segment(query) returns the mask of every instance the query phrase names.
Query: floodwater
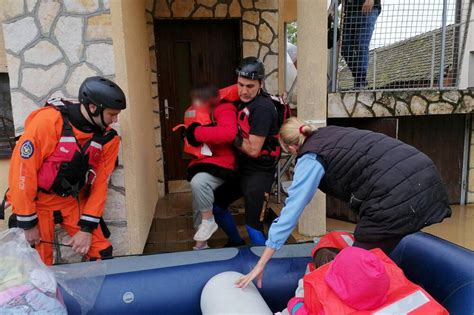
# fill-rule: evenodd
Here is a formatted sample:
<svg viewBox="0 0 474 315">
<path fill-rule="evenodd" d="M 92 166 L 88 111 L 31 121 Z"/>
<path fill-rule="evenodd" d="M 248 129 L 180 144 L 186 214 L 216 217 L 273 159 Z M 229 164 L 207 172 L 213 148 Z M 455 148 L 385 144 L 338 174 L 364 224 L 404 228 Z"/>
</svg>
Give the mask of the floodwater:
<svg viewBox="0 0 474 315">
<path fill-rule="evenodd" d="M 191 197 L 190 193 L 177 193 L 168 195 L 159 201 L 155 215 L 155 220 L 160 220 L 154 223 L 159 227 L 157 232 L 151 232 L 147 243 L 155 243 L 155 246 L 148 246 L 148 252 L 171 251 L 175 251 L 190 250 L 193 245 L 192 237 L 194 233 L 192 225 Z M 422 230 L 474 251 L 474 204 L 471 205 L 462 206 L 456 205 L 452 206 L 453 213 L 451 218 L 447 218 L 441 223 L 433 225 Z M 351 223 L 341 221 L 327 218 L 327 231 L 340 230 L 345 230 L 353 233 L 355 225 Z M 243 201 L 235 203 L 234 208 L 236 222 L 244 233 L 244 228 Z M 216 233 L 211 240 L 211 246 L 220 247 L 220 241 L 225 244 L 225 238 L 223 233 Z M 300 235 L 294 230 L 291 241 L 307 241 L 312 239 Z M 278 214 L 282 205 L 270 204 Z"/>
</svg>

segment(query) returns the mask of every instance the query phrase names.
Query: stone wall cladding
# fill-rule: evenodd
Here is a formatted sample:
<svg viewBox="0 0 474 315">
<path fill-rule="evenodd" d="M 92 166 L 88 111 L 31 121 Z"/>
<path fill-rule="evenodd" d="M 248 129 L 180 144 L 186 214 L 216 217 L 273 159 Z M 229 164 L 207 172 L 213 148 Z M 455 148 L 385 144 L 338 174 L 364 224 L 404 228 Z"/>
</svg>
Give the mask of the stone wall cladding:
<svg viewBox="0 0 474 315">
<path fill-rule="evenodd" d="M 446 90 L 442 91 L 424 90 L 416 91 L 365 92 L 343 93 L 330 93 L 328 96 L 328 118 L 340 118 L 385 117 L 423 115 L 470 113 L 474 111 L 474 91 L 470 90 Z"/>
<path fill-rule="evenodd" d="M 160 107 L 158 95 L 159 91 L 157 76 L 157 65 L 155 48 L 154 19 L 188 19 L 211 18 L 221 19 L 230 18 L 238 18 L 242 20 L 242 37 L 243 57 L 252 56 L 257 56 L 264 62 L 267 72 L 265 83 L 268 92 L 276 94 L 278 90 L 278 0 L 147 0 L 146 13 L 149 36 L 151 68 L 152 96 L 154 105 L 155 131 L 157 162 L 160 170 L 159 181 L 161 194 L 164 194 L 164 183 L 161 129 L 160 120 Z"/>
<path fill-rule="evenodd" d="M 24 120 L 35 106 L 42 106 L 51 95 L 76 99 L 79 85 L 86 76 L 101 75 L 114 79 L 114 58 L 112 46 L 110 10 L 108 8 L 108 0 L 70 0 L 66 1 L 52 0 L 15 0 L 8 3 L 2 18 L 9 71 L 11 92 L 18 94 L 15 98 L 13 117 L 15 121 L 15 128 L 17 133 L 22 133 Z"/>
<path fill-rule="evenodd" d="M 79 86 L 86 77 L 100 75 L 114 80 L 114 58 L 111 33 L 111 24 L 109 0 L 6 0 L 1 4 L 6 8 L 0 18 L 3 24 L 9 74 L 13 114 L 16 134 L 23 132 L 23 122 L 31 111 L 43 105 L 50 96 L 76 99 Z M 121 164 L 113 174 L 109 187 L 108 198 L 104 217 L 113 232 L 111 239 L 116 254 L 126 254 L 129 250 L 126 215 L 123 169 Z M 77 261 L 79 257 L 75 257 L 71 251 L 63 250 L 62 261 Z M 60 238 L 65 242 L 66 236 Z"/>
</svg>

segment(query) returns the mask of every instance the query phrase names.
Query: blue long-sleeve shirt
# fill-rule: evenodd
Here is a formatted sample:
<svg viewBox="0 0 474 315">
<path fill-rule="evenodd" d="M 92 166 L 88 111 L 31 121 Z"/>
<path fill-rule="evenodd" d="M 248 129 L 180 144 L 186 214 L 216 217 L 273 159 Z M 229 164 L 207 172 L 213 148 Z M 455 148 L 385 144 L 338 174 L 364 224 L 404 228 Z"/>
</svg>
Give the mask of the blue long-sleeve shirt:
<svg viewBox="0 0 474 315">
<path fill-rule="evenodd" d="M 266 246 L 277 250 L 283 246 L 295 227 L 305 207 L 312 199 L 317 190 L 321 180 L 325 173 L 324 169 L 320 162 L 316 159 L 318 156 L 314 153 L 308 153 L 300 157 L 296 165 L 292 184 L 289 189 L 286 204 L 282 210 L 280 215 L 271 225 L 266 243 Z"/>
</svg>

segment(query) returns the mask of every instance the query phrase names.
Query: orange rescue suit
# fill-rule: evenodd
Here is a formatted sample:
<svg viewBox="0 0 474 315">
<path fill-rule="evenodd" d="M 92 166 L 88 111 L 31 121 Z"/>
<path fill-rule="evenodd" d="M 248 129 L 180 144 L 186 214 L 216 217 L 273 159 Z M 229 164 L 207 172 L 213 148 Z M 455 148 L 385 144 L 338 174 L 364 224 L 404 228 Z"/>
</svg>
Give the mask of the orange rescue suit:
<svg viewBox="0 0 474 315">
<path fill-rule="evenodd" d="M 119 136 L 115 137 L 103 146 L 101 156 L 95 169 L 96 177 L 87 193 L 85 188 L 81 190 L 77 200 L 71 196 L 62 197 L 55 194 L 40 191 L 38 185 L 38 173 L 44 161 L 55 152 L 63 130 L 63 121 L 60 111 L 52 107 L 44 107 L 31 113 L 25 121 L 25 132 L 20 138 L 13 152 L 10 164 L 8 201 L 13 207 L 13 213 L 17 215 L 18 226 L 26 229 L 34 227 L 38 222 L 41 240 L 51 242 L 54 238 L 54 224 L 53 213 L 60 211 L 62 218 L 61 224 L 68 234 L 73 235 L 81 229 L 78 222 L 82 221 L 95 227 L 92 232 L 92 241 L 88 256 L 99 258 L 107 251 L 111 250 L 111 244 L 104 236 L 101 229 L 96 228 L 103 213 L 107 196 L 108 180 L 115 166 L 119 148 Z M 51 244 L 41 243 L 36 246 L 45 264 L 52 264 L 53 257 Z M 95 133 L 84 133 L 71 125 L 75 139 L 80 146 L 90 141 Z"/>
</svg>

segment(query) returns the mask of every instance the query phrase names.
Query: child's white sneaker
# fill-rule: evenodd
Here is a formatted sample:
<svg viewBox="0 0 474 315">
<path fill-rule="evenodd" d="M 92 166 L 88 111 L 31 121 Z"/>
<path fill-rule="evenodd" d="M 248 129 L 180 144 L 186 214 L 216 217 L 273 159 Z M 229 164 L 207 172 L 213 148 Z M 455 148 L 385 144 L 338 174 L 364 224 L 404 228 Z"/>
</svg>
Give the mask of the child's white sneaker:
<svg viewBox="0 0 474 315">
<path fill-rule="evenodd" d="M 210 249 L 210 248 L 207 243 L 203 246 L 201 247 L 194 246 L 193 249 L 194 251 L 203 250 Z"/>
<path fill-rule="evenodd" d="M 197 231 L 194 236 L 194 240 L 197 241 L 207 241 L 212 235 L 214 233 L 217 231 L 218 227 L 214 220 L 205 220 L 205 218 L 199 226 Z"/>
</svg>

